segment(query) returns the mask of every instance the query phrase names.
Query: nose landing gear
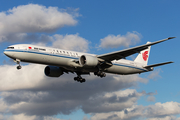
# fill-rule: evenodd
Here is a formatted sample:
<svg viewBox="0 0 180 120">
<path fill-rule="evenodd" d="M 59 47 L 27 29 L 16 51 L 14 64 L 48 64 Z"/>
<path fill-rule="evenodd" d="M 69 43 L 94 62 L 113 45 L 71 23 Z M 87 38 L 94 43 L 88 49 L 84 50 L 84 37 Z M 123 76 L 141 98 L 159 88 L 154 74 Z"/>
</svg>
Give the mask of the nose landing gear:
<svg viewBox="0 0 180 120">
<path fill-rule="evenodd" d="M 20 64 L 20 60 L 18 59 L 14 60 L 14 63 L 15 61 L 18 65 L 17 68 L 18 70 L 22 68 Z"/>
<path fill-rule="evenodd" d="M 20 65 L 18 66 L 17 67 L 18 70 L 22 68 Z"/>
</svg>

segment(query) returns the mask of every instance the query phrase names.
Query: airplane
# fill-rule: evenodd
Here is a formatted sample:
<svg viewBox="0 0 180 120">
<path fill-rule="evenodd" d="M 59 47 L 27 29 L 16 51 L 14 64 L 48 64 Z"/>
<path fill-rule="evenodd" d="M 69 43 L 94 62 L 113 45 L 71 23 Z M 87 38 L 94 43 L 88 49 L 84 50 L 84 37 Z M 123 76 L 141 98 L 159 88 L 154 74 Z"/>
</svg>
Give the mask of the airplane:
<svg viewBox="0 0 180 120">
<path fill-rule="evenodd" d="M 74 80 L 82 83 L 86 81 L 85 79 L 80 76 L 83 75 L 93 73 L 97 76 L 102 78 L 106 76 L 106 73 L 125 75 L 141 73 L 146 72 L 153 71 L 153 68 L 159 66 L 167 64 L 173 63 L 172 61 L 155 64 L 151 65 L 147 65 L 151 46 L 174 38 L 176 37 L 170 37 L 165 39 L 154 42 L 147 42 L 146 44 L 130 48 L 105 54 L 98 55 L 66 50 L 48 47 L 44 47 L 35 45 L 27 44 L 20 44 L 12 45 L 8 47 L 4 50 L 4 54 L 15 61 L 18 65 L 17 68 L 18 70 L 22 68 L 20 64 L 20 62 L 26 62 L 47 65 L 44 70 L 45 75 L 49 77 L 59 77 L 65 73 L 76 73 L 78 77 L 74 77 Z M 134 53 L 138 53 L 138 55 L 135 59 L 134 61 L 126 60 L 125 58 L 131 55 L 136 54 Z"/>
</svg>

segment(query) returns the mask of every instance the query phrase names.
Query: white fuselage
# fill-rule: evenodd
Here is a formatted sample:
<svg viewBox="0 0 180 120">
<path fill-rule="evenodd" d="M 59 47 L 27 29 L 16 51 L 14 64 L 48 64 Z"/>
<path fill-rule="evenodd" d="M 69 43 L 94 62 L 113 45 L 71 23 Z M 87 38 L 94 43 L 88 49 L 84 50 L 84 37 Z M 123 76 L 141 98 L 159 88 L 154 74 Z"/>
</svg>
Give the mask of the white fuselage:
<svg viewBox="0 0 180 120">
<path fill-rule="evenodd" d="M 54 48 L 46 47 L 42 47 L 34 45 L 26 44 L 17 44 L 19 45 L 15 45 L 9 46 L 6 50 L 5 48 L 4 54 L 5 54 L 9 57 L 15 60 L 20 60 L 20 61 L 33 63 L 49 65 L 62 67 L 68 70 L 73 71 L 93 72 L 97 71 L 97 67 L 88 67 L 82 66 L 78 63 L 79 59 L 82 55 L 87 55 L 94 56 L 96 57 L 97 55 L 85 53 L 77 52 L 73 51 L 65 50 Z M 115 61 L 117 60 L 112 61 L 112 65 L 102 71 L 109 73 L 118 74 L 129 74 L 140 73 L 149 71 L 141 64 L 133 61 L 122 59 Z"/>
</svg>

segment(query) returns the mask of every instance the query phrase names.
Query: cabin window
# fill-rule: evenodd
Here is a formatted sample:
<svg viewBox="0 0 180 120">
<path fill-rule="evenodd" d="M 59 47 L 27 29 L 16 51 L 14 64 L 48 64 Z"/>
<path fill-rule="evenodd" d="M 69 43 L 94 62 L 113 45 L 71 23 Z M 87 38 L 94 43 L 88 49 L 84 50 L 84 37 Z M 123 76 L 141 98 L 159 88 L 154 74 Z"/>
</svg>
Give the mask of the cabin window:
<svg viewBox="0 0 180 120">
<path fill-rule="evenodd" d="M 6 49 L 14 49 L 14 47 L 9 47 Z"/>
</svg>

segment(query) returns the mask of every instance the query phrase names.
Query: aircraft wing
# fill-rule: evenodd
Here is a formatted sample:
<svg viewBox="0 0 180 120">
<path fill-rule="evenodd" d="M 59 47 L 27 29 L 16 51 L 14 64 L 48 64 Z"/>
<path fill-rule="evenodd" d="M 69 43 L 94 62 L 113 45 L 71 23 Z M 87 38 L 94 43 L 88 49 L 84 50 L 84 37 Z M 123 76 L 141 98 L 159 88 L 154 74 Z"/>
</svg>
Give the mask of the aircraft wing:
<svg viewBox="0 0 180 120">
<path fill-rule="evenodd" d="M 102 60 L 110 62 L 110 61 L 117 60 L 124 58 L 126 58 L 126 57 L 136 53 L 138 53 L 143 50 L 148 48 L 148 47 L 159 43 L 162 42 L 175 38 L 176 37 L 170 37 L 168 38 L 154 42 L 153 42 L 146 44 L 135 47 L 130 48 L 114 52 L 105 54 L 99 55 L 96 57 Z"/>
</svg>

